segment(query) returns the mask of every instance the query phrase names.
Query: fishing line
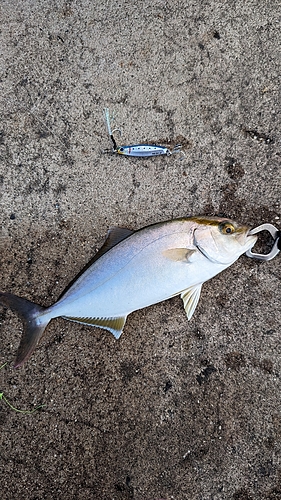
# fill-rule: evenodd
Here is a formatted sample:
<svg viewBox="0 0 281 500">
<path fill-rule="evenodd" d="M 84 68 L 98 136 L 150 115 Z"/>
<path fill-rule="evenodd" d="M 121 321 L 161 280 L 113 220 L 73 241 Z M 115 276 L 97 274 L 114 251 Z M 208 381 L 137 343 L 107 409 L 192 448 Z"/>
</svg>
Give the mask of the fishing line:
<svg viewBox="0 0 281 500">
<path fill-rule="evenodd" d="M 19 409 L 13 406 L 6 397 L 3 392 L 0 392 L 0 400 L 4 400 L 7 405 L 14 411 L 18 413 L 27 414 L 31 414 L 38 410 L 38 409 L 42 408 L 46 406 L 45 404 L 41 404 L 31 410 L 25 410 Z M 6 366 L 7 364 L 7 362 L 0 367 L 0 370 Z"/>
</svg>

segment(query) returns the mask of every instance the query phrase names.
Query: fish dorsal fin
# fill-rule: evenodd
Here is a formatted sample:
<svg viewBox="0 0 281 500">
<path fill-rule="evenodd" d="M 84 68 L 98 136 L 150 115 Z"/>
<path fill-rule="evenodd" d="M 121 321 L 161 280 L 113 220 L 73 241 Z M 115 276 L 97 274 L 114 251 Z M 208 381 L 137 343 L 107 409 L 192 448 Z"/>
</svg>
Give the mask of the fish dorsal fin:
<svg viewBox="0 0 281 500">
<path fill-rule="evenodd" d="M 188 262 L 190 258 L 196 250 L 189 249 L 185 248 L 174 248 L 166 250 L 163 251 L 163 255 L 170 260 L 177 262 L 183 261 Z"/>
<path fill-rule="evenodd" d="M 97 260 L 104 254 L 116 245 L 134 233 L 135 232 L 126 228 L 117 227 L 113 227 L 108 230 L 108 231 L 106 239 L 104 243 L 100 249 L 98 251 L 94 257 L 91 262 L 92 263 Z"/>
<path fill-rule="evenodd" d="M 114 336 L 117 340 L 121 336 L 126 320 L 126 316 L 122 317 L 105 318 L 83 317 L 76 317 L 64 316 L 64 318 L 72 321 L 88 325 L 93 326 L 99 327 L 110 331 Z"/>
<path fill-rule="evenodd" d="M 202 286 L 202 284 L 200 284 L 189 288 L 185 290 L 181 293 L 181 297 L 183 301 L 185 310 L 188 318 L 188 320 L 190 320 L 194 312 L 199 300 Z"/>
<path fill-rule="evenodd" d="M 116 245 L 123 240 L 135 232 L 126 228 L 115 227 L 111 227 L 108 231 L 106 239 L 104 243 L 94 256 L 74 278 L 68 285 L 63 292 L 59 297 L 59 299 L 63 297 L 68 290 L 72 287 L 79 277 L 80 278 L 84 274 L 86 270 L 90 268 L 94 262 L 96 262 L 99 258 Z"/>
</svg>

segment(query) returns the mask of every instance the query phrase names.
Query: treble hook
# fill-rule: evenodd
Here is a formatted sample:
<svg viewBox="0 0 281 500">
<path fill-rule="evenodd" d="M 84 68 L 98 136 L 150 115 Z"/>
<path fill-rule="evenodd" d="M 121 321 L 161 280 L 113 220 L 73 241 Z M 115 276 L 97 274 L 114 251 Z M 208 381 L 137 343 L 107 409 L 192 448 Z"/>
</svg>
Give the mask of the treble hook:
<svg viewBox="0 0 281 500">
<path fill-rule="evenodd" d="M 276 227 L 269 223 L 265 223 L 249 231 L 249 235 L 257 234 L 262 231 L 268 231 L 271 235 L 274 240 L 273 246 L 271 250 L 268 254 L 261 254 L 252 252 L 252 249 L 250 249 L 246 252 L 246 256 L 257 259 L 261 260 L 266 261 L 272 260 L 280 251 L 281 247 L 281 231 L 276 228 Z"/>
<path fill-rule="evenodd" d="M 166 154 L 168 155 L 166 156 L 169 156 L 173 154 L 180 153 L 181 153 L 181 156 L 179 158 L 180 160 L 184 158 L 185 157 L 186 157 L 185 153 L 182 151 L 181 146 L 182 148 L 181 144 L 176 144 L 172 150 L 168 150 Z"/>
</svg>

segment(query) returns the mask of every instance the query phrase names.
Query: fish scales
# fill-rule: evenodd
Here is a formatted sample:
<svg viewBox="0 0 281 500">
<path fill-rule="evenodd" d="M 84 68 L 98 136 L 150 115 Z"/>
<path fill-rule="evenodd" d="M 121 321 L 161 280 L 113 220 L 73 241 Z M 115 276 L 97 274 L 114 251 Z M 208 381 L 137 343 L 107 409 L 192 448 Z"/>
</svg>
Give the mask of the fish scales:
<svg viewBox="0 0 281 500">
<path fill-rule="evenodd" d="M 171 232 L 170 227 L 163 224 L 156 227 L 148 228 L 145 234 L 141 231 L 135 233 L 121 242 L 92 265 L 87 272 L 87 276 L 81 279 L 79 285 L 75 284 L 74 289 L 70 289 L 64 297 L 55 306 L 51 311 L 59 316 L 68 314 L 75 305 L 77 300 L 81 301 L 81 312 L 76 314 L 84 315 L 87 307 L 85 300 L 89 300 L 97 315 L 103 317 L 107 315 L 111 317 L 122 314 L 128 314 L 136 309 L 142 308 L 165 299 L 185 288 L 186 280 L 191 271 L 187 272 L 185 261 L 177 262 L 172 261 L 163 254 L 164 250 L 176 247 L 196 249 L 192 242 L 192 236 L 186 229 L 187 224 L 183 222 L 177 222 Z"/>
<path fill-rule="evenodd" d="M 103 246 L 95 257 L 93 263 L 79 276 L 54 305 L 45 308 L 9 293 L 0 292 L 0 304 L 13 310 L 23 319 L 24 329 L 16 360 L 16 366 L 21 365 L 31 354 L 42 336 L 49 321 L 58 317 L 103 328 L 110 331 L 116 338 L 120 337 L 126 321 L 127 315 L 134 311 L 165 300 L 176 295 L 181 295 L 188 319 L 192 317 L 200 296 L 202 284 L 231 265 L 241 255 L 254 245 L 257 236 L 250 235 L 247 227 L 225 218 L 195 217 L 177 219 L 152 225 L 133 232 L 124 228 L 112 228 Z"/>
</svg>

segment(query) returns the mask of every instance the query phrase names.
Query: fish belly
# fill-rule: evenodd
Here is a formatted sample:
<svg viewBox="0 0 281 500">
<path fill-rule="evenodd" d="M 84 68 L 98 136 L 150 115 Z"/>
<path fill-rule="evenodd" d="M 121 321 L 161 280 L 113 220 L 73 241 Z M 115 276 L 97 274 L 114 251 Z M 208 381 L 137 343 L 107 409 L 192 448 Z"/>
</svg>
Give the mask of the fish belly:
<svg viewBox="0 0 281 500">
<path fill-rule="evenodd" d="M 79 286 L 73 289 L 73 294 L 70 290 L 66 297 L 52 307 L 53 317 L 58 316 L 89 318 L 102 318 L 126 316 L 131 312 L 165 300 L 180 293 L 190 287 L 202 283 L 226 267 L 209 262 L 199 251 L 195 251 L 189 261 L 172 261 L 165 257 L 158 243 L 146 247 L 129 259 L 123 258 L 116 267 L 116 262 L 111 261 L 111 256 L 104 256 L 103 263 L 105 270 L 94 265 L 91 273 L 87 275 L 83 286 L 83 278 Z M 98 281 L 96 273 L 99 277 Z"/>
</svg>

